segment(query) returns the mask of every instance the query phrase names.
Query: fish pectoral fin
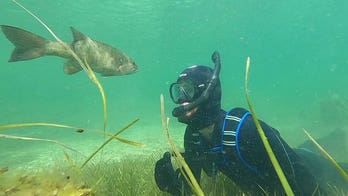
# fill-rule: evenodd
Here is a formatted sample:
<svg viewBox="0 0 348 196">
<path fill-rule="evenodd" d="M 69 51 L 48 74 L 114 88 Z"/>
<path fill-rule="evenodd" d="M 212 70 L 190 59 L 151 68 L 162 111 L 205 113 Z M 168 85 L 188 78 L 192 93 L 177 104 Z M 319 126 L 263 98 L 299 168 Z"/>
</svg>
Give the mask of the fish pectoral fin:
<svg viewBox="0 0 348 196">
<path fill-rule="evenodd" d="M 69 75 L 75 74 L 76 73 L 82 70 L 82 67 L 75 61 L 77 60 L 69 59 L 64 65 L 64 72 Z"/>
</svg>

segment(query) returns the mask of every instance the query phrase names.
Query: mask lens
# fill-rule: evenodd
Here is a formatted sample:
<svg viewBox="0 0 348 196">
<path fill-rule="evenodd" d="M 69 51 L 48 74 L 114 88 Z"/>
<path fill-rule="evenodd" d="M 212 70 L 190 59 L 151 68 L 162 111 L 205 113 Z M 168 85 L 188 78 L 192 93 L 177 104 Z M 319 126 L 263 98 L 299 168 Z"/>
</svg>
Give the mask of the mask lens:
<svg viewBox="0 0 348 196">
<path fill-rule="evenodd" d="M 195 90 L 194 86 L 190 83 L 186 83 L 186 82 L 184 83 L 173 83 L 170 88 L 170 91 L 171 97 L 174 103 L 179 104 L 186 102 L 189 102 L 193 100 L 195 94 Z"/>
</svg>

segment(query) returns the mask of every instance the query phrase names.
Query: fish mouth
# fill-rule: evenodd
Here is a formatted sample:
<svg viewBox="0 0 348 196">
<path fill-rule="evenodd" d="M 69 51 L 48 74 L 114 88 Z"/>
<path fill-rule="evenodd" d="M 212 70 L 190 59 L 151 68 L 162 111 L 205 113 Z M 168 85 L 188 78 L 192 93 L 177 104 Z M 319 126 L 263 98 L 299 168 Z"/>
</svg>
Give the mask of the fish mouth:
<svg viewBox="0 0 348 196">
<path fill-rule="evenodd" d="M 123 75 L 127 75 L 132 74 L 138 72 L 138 68 L 136 64 L 134 63 L 125 63 L 127 64 L 123 64 L 119 66 L 119 69 L 122 74 Z"/>
<path fill-rule="evenodd" d="M 132 71 L 134 72 L 138 72 L 138 68 L 137 64 L 133 63 L 132 66 Z"/>
<path fill-rule="evenodd" d="M 135 72 L 139 71 L 138 70 L 138 67 L 136 63 L 134 62 L 130 63 L 129 66 L 130 66 L 132 71 Z"/>
</svg>

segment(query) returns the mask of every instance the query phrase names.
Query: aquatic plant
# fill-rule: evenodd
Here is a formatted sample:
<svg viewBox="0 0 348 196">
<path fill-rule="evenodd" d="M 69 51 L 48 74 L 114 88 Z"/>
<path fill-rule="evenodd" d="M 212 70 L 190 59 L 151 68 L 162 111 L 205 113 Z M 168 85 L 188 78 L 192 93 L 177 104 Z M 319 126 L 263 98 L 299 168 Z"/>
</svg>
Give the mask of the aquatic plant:
<svg viewBox="0 0 348 196">
<path fill-rule="evenodd" d="M 250 59 L 248 56 L 246 65 L 245 86 L 245 92 L 246 98 L 250 111 L 251 111 L 254 122 L 261 137 L 263 143 L 269 156 L 277 174 L 287 195 L 294 195 L 290 186 L 274 154 L 262 129 L 252 105 L 248 95 L 249 94 L 248 85 L 248 78 L 250 63 Z M 338 163 L 322 148 L 318 142 L 316 142 L 314 138 L 304 129 L 303 129 L 305 133 L 308 137 L 316 146 L 319 150 L 332 164 L 343 177 L 348 183 L 348 175 Z M 337 187 L 333 187 L 332 190 L 332 194 L 339 195 L 344 192 L 342 191 L 344 190 L 340 191 Z M 317 194 L 317 190 L 314 190 L 313 195 Z M 264 194 L 268 195 L 266 192 Z"/>
<path fill-rule="evenodd" d="M 118 137 L 118 135 L 136 123 L 139 119 L 135 120 L 114 134 L 106 133 L 107 121 L 107 105 L 105 93 L 103 87 L 85 59 L 81 60 L 69 46 L 62 42 L 54 32 L 38 17 L 15 0 L 13 2 L 23 9 L 41 23 L 60 44 L 67 49 L 87 74 L 90 79 L 97 85 L 102 98 L 104 115 L 103 132 L 97 131 L 91 131 L 83 128 L 67 125 L 43 122 L 23 123 L 0 125 L 0 131 L 5 131 L 11 129 L 16 129 L 26 127 L 40 126 L 70 129 L 74 129 L 74 132 L 81 133 L 88 131 L 101 134 L 110 138 L 106 141 L 84 161 L 81 167 L 76 167 L 76 160 L 72 159 L 67 152 L 64 151 L 64 156 L 69 164 L 69 168 L 74 170 L 70 176 L 69 174 L 66 178 L 69 182 L 55 176 L 48 180 L 51 176 L 47 176 L 48 172 L 34 173 L 33 172 L 17 177 L 12 176 L 11 180 L 4 180 L 7 174 L 12 175 L 19 174 L 23 172 L 6 172 L 10 169 L 6 167 L 1 168 L 1 173 L 2 177 L 0 185 L 0 195 L 92 195 L 92 188 L 85 188 L 85 186 L 76 185 L 72 182 L 69 181 L 72 175 L 79 176 L 83 174 L 81 169 L 107 144 L 114 139 L 127 144 L 135 146 L 143 146 L 142 143 L 131 141 Z M 36 141 L 54 143 L 81 155 L 84 160 L 85 156 L 77 150 L 57 140 L 29 137 L 17 136 L 5 134 L 0 134 L 0 138 L 10 139 Z M 98 185 L 101 179 L 94 185 L 94 186 Z M 60 182 L 65 185 L 61 187 Z M 5 181 L 8 183 L 3 183 Z"/>
<path fill-rule="evenodd" d="M 23 195 L 27 196 L 40 195 L 65 196 L 69 195 L 80 196 L 86 196 L 93 195 L 92 189 L 87 187 L 84 183 L 77 178 L 76 179 L 77 173 L 71 172 L 67 169 L 57 165 L 56 167 L 52 168 L 45 168 L 40 171 L 35 172 L 31 171 L 30 172 L 26 171 L 9 172 L 0 177 L 0 195 L 13 196 Z"/>
<path fill-rule="evenodd" d="M 120 160 L 103 159 L 98 161 L 93 161 L 82 170 L 78 170 L 74 169 L 79 161 L 78 159 L 68 158 L 55 160 L 55 166 L 45 167 L 38 171 L 29 171 L 6 172 L 0 176 L 0 195 L 12 196 L 25 195 L 46 195 L 63 196 L 70 195 L 83 196 L 95 195 L 99 196 L 120 195 L 155 195 L 164 196 L 169 194 L 159 190 L 153 178 L 154 172 L 154 167 L 153 163 L 160 157 L 162 152 L 155 152 L 150 155 L 148 154 L 129 156 Z M 221 173 L 218 173 L 216 177 L 212 178 L 203 172 L 201 180 L 202 189 L 205 195 L 241 195 L 245 196 L 250 194 L 242 190 L 232 181 Z M 336 196 L 343 196 L 347 194 L 338 187 L 332 186 L 332 191 L 328 194 Z M 278 195 L 280 194 L 266 193 L 264 195 Z"/>
<path fill-rule="evenodd" d="M 101 149 L 112 140 L 114 139 L 127 144 L 135 146 L 140 147 L 144 146 L 144 144 L 137 142 L 131 141 L 118 137 L 119 133 L 120 134 L 130 127 L 136 123 L 139 119 L 136 119 L 127 125 L 123 128 L 119 130 L 113 135 L 106 132 L 92 131 L 89 132 L 93 132 L 104 135 L 109 137 L 109 139 L 102 144 L 97 150 L 90 155 L 82 165 L 81 168 L 83 168 Z M 82 133 L 87 131 L 88 130 L 84 128 L 80 128 L 73 126 L 60 124 L 50 123 L 21 123 L 17 124 L 0 125 L 0 131 L 4 131 L 10 129 L 38 126 L 57 127 L 61 128 L 72 129 L 78 133 Z M 54 143 L 63 147 L 70 150 L 78 153 L 84 157 L 87 157 L 77 150 L 59 141 L 55 140 L 39 138 L 27 137 L 10 135 L 6 134 L 0 134 L 0 138 L 11 139 L 23 140 L 36 141 L 47 142 Z"/>
<path fill-rule="evenodd" d="M 15 195 L 53 195 L 57 196 L 68 195 L 80 196 L 95 195 L 101 196 L 118 195 L 168 195 L 158 189 L 153 177 L 154 170 L 153 163 L 155 160 L 155 156 L 143 155 L 135 157 L 130 156 L 119 161 L 102 159 L 101 161 L 93 162 L 85 167 L 84 170 L 74 170 L 69 159 L 64 159 L 67 161 L 57 160 L 54 167 L 44 168 L 40 171 L 27 173 L 27 171 L 4 174 L 0 179 L 0 195 L 12 196 Z"/>
<path fill-rule="evenodd" d="M 83 156 L 85 156 L 84 154 L 73 148 L 63 143 L 56 140 L 47 139 L 39 138 L 28 137 L 18 136 L 4 134 L 0 134 L 0 138 L 10 139 L 21 140 L 37 141 L 44 142 L 48 142 L 56 144 L 62 147 L 77 153 Z"/>
<path fill-rule="evenodd" d="M 167 195 L 158 189 L 153 177 L 154 171 L 153 163 L 155 162 L 155 156 L 141 155 L 137 157 L 131 157 L 125 158 L 120 161 L 104 160 L 100 162 L 93 164 L 89 165 L 81 175 L 80 177 L 86 179 L 86 184 L 90 186 L 94 186 L 99 179 L 101 179 L 98 185 L 94 189 L 96 195 Z"/>
<path fill-rule="evenodd" d="M 303 130 L 308 137 L 319 150 L 323 155 L 324 157 L 328 159 L 337 170 L 347 182 L 348 184 L 348 175 L 340 165 L 336 162 L 334 158 L 332 158 L 328 152 L 326 152 L 324 148 L 320 146 L 321 145 L 317 142 L 315 140 L 304 128 Z"/>
<path fill-rule="evenodd" d="M 249 97 L 248 82 L 248 78 L 250 63 L 250 59 L 248 56 L 246 65 L 245 84 L 245 94 L 248 105 L 252 115 L 253 120 L 257 128 L 257 130 L 261 138 L 263 144 L 265 148 L 273 166 L 280 180 L 286 194 L 289 196 L 294 194 L 281 167 L 275 155 L 274 154 L 272 149 L 259 122 L 257 117 L 250 100 Z"/>
<path fill-rule="evenodd" d="M 111 141 L 111 140 L 116 139 L 124 143 L 125 143 L 136 146 L 143 146 L 143 144 L 122 139 L 118 137 L 117 136 L 124 131 L 137 122 L 140 119 L 137 119 L 135 120 L 123 128 L 118 131 L 113 135 L 107 134 L 106 135 L 110 137 L 110 138 L 103 143 L 96 151 L 91 154 L 81 166 L 81 169 L 98 153 L 103 147 Z"/>
<path fill-rule="evenodd" d="M 89 65 L 86 60 L 87 59 L 84 59 L 84 63 L 80 58 L 73 50 L 72 50 L 70 46 L 63 42 L 41 19 L 29 10 L 15 0 L 11 0 L 33 17 L 41 24 L 44 26 L 44 27 L 54 38 L 59 43 L 69 52 L 70 52 L 73 57 L 78 63 L 85 72 L 92 82 L 97 86 L 102 98 L 103 105 L 104 123 L 103 130 L 106 131 L 107 121 L 108 115 L 107 110 L 107 106 L 106 97 L 104 89 L 102 85 Z"/>
<path fill-rule="evenodd" d="M 162 93 L 160 96 L 161 111 L 161 115 L 162 129 L 167 140 L 170 148 L 172 152 L 177 163 L 181 173 L 187 183 L 195 194 L 200 196 L 204 195 L 203 191 L 202 190 L 194 176 L 191 170 L 185 161 L 180 152 L 176 147 L 174 142 L 171 139 L 169 133 L 168 126 L 169 122 L 169 118 L 168 117 L 166 121 L 165 115 L 164 104 L 164 97 Z"/>
</svg>

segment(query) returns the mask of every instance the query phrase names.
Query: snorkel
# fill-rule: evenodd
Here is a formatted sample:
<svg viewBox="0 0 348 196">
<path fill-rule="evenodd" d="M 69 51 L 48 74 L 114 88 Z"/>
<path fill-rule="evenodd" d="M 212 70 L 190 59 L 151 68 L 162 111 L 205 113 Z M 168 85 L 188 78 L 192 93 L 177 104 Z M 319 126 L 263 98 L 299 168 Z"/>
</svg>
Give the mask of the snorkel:
<svg viewBox="0 0 348 196">
<path fill-rule="evenodd" d="M 171 114 L 175 117 L 179 117 L 186 114 L 188 112 L 196 107 L 202 103 L 208 100 L 213 90 L 217 83 L 219 76 L 221 65 L 219 52 L 215 51 L 212 55 L 212 60 L 215 65 L 214 71 L 210 80 L 206 88 L 198 98 L 194 101 L 190 103 L 186 104 L 182 104 L 174 109 Z"/>
</svg>

